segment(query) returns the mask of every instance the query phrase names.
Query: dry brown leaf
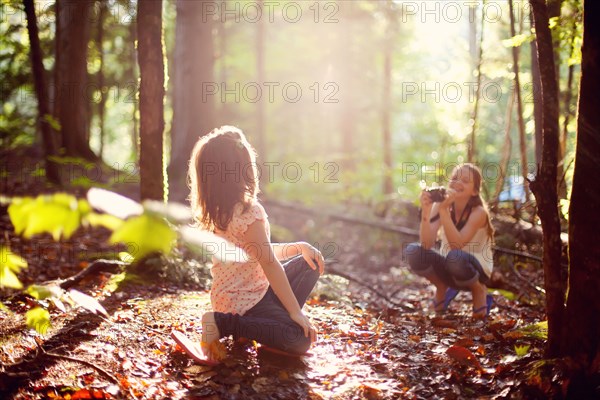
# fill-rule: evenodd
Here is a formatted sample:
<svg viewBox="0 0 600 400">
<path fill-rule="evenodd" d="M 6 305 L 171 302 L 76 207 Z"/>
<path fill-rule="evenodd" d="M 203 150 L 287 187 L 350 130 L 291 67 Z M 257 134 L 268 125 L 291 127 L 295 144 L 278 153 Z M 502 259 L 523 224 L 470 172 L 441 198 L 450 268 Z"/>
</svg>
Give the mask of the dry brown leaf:
<svg viewBox="0 0 600 400">
<path fill-rule="evenodd" d="M 473 367 L 479 371 L 484 371 L 481 365 L 474 354 L 469 350 L 461 346 L 453 345 L 447 349 L 446 353 L 448 356 L 462 365 Z"/>
</svg>

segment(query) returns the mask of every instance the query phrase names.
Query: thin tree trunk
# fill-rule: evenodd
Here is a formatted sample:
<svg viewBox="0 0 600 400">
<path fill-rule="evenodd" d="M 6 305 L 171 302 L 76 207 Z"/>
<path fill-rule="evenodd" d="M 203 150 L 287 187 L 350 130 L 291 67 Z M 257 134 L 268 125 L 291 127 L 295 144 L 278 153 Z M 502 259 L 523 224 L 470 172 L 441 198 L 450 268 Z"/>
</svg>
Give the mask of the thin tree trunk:
<svg viewBox="0 0 600 400">
<path fill-rule="evenodd" d="M 27 24 L 30 47 L 31 59 L 35 90 L 37 95 L 38 103 L 38 120 L 41 131 L 45 156 L 46 176 L 48 180 L 56 184 L 60 184 L 60 177 L 58 165 L 49 158 L 57 154 L 57 147 L 54 135 L 56 135 L 48 119 L 52 116 L 49 107 L 46 81 L 42 53 L 40 45 L 36 14 L 35 15 L 34 0 L 24 0 L 24 6 L 27 19 Z"/>
<path fill-rule="evenodd" d="M 219 61 L 218 82 L 222 83 L 226 83 L 228 79 L 227 66 L 226 59 L 229 29 L 227 27 L 225 21 L 219 21 L 215 24 L 217 33 L 215 39 L 218 45 L 217 52 L 217 57 Z M 218 117 L 216 121 L 216 126 L 225 125 L 228 120 L 229 122 L 229 111 L 227 102 L 218 102 L 218 111 L 217 109 Z M 227 0 L 222 3 L 227 7 Z M 266 171 L 262 171 L 263 175 Z"/>
<path fill-rule="evenodd" d="M 131 137 L 133 155 L 133 159 L 137 161 L 140 152 L 139 145 L 139 122 L 138 118 L 139 110 L 139 99 L 133 99 L 132 103 L 133 105 L 133 114 L 132 119 L 133 123 Z M 129 31 L 130 39 L 129 41 L 132 47 L 132 52 L 131 75 L 133 79 L 133 82 L 138 82 L 138 77 L 136 69 L 138 62 L 137 53 L 135 48 L 135 44 L 137 40 L 137 21 L 133 20 L 130 24 Z"/>
<path fill-rule="evenodd" d="M 564 167 L 565 163 L 567 142 L 568 140 L 568 125 L 570 121 L 572 113 L 571 110 L 572 94 L 572 89 L 574 77 L 574 66 L 572 63 L 568 68 L 568 73 L 567 86 L 565 91 L 564 110 L 564 119 L 562 132 L 559 143 L 560 147 L 560 154 L 559 163 L 563 163 L 563 174 L 559 176 L 559 198 L 566 198 L 566 182 L 564 177 L 566 172 Z M 570 40 L 569 53 L 572 58 L 575 47 L 575 40 L 577 35 L 576 30 L 576 22 L 573 22 L 573 32 Z M 565 192 L 564 194 L 560 192 L 560 188 L 564 186 L 565 188 Z"/>
<path fill-rule="evenodd" d="M 258 84 L 264 88 L 265 76 L 265 18 L 261 18 L 257 23 L 256 40 L 256 60 L 257 78 Z M 261 96 L 257 102 L 257 142 L 256 140 L 258 154 L 263 161 L 268 161 L 268 158 L 266 146 L 266 133 L 265 129 L 266 113 L 266 96 Z M 270 177 L 264 176 L 261 180 L 261 190 L 265 182 L 270 182 Z M 259 0 L 259 4 L 262 11 L 263 8 L 263 0 Z M 261 168 L 262 173 L 268 169 L 266 168 Z M 265 15 L 265 10 L 263 10 L 263 15 Z"/>
<path fill-rule="evenodd" d="M 577 141 L 572 192 L 569 213 L 569 291 L 564 333 L 563 354 L 571 356 L 582 363 L 586 372 L 598 374 L 598 366 L 600 362 L 600 303 L 597 298 L 600 288 L 600 229 L 600 214 L 597 209 L 600 199 L 600 181 L 596 177 L 600 163 L 600 103 L 598 97 L 600 90 L 600 16 L 600 3 L 593 0 L 584 0 L 584 27 L 577 127 Z M 584 398 L 581 394 L 571 392 L 572 398 Z M 586 387 L 577 389 L 586 392 Z M 589 393 L 595 389 L 591 387 Z M 590 378 L 589 384 L 593 384 Z"/>
<path fill-rule="evenodd" d="M 534 115 L 535 158 L 536 164 L 539 170 L 542 160 L 542 152 L 543 148 L 542 141 L 543 134 L 542 133 L 543 121 L 542 98 L 541 80 L 537 54 L 537 37 L 530 43 L 531 53 L 531 64 L 532 86 L 532 92 Z M 533 31 L 534 23 L 533 13 L 529 13 L 531 30 Z"/>
<path fill-rule="evenodd" d="M 353 74 L 355 51 L 353 42 L 354 38 L 350 31 L 353 25 L 352 21 L 354 10 L 356 6 L 353 2 L 340 2 L 340 21 L 337 25 L 338 44 L 338 50 L 339 54 L 336 65 L 337 64 L 340 80 L 339 86 L 344 89 L 340 91 L 340 104 L 339 127 L 341 143 L 341 152 L 343 155 L 343 168 L 347 170 L 354 170 L 356 165 L 357 157 L 355 145 L 356 125 L 357 115 L 355 103 L 354 88 L 356 78 Z"/>
<path fill-rule="evenodd" d="M 468 149 L 467 160 L 472 163 L 476 162 L 477 155 L 476 146 L 476 135 L 478 123 L 478 113 L 481 94 L 482 69 L 483 59 L 484 21 L 486 20 L 482 14 L 480 30 L 479 51 L 477 67 L 477 83 L 475 97 L 475 101 L 471 121 L 472 124 L 469 144 Z M 483 2 L 483 6 L 485 6 L 485 0 Z"/>
<path fill-rule="evenodd" d="M 559 199 L 566 198 L 567 190 L 565 180 L 560 178 L 564 175 L 564 166 L 565 168 L 564 159 L 566 154 L 563 152 L 562 137 L 559 133 L 559 141 L 558 158 L 557 171 L 558 181 L 557 183 Z M 560 96 L 560 68 L 561 62 L 560 39 L 553 38 L 553 47 L 555 63 L 557 84 L 559 92 L 559 98 Z M 547 0 L 548 15 L 550 19 L 555 18 L 559 19 L 558 24 L 560 24 L 561 11 L 563 0 Z M 560 114 L 560 104 L 559 106 L 559 116 Z"/>
<path fill-rule="evenodd" d="M 522 174 L 525 194 L 525 202 L 529 202 L 529 189 L 527 185 L 528 173 L 528 165 L 526 141 L 525 125 L 523 117 L 523 110 L 521 94 L 521 90 L 519 72 L 519 48 L 515 46 L 512 47 L 513 64 L 515 91 L 517 102 L 517 114 L 518 124 Z M 513 4 L 513 0 L 509 0 L 509 9 L 510 23 L 511 37 L 515 37 L 516 35 Z"/>
<path fill-rule="evenodd" d="M 391 5 L 386 1 L 384 10 L 386 14 L 386 27 L 383 47 L 384 55 L 383 78 L 383 91 L 382 114 L 383 148 L 383 162 L 384 166 L 383 181 L 383 193 L 386 195 L 393 193 L 392 170 L 393 169 L 392 160 L 391 125 L 391 113 L 392 81 L 391 77 L 392 67 L 392 24 L 394 24 L 394 17 L 390 10 Z"/>
<path fill-rule="evenodd" d="M 221 86 L 214 82 L 213 68 L 214 64 L 214 53 L 212 33 L 213 22 L 203 13 L 204 5 L 208 0 L 197 1 L 177 0 L 177 13 L 174 58 L 175 67 L 173 81 L 173 121 L 171 133 L 171 160 L 169 166 L 169 199 L 183 202 L 189 193 L 187 185 L 187 167 L 193 146 L 199 137 L 208 134 L 215 126 L 215 99 L 220 99 Z M 216 93 L 211 96 L 207 93 Z"/>
<path fill-rule="evenodd" d="M 52 109 L 52 114 L 55 121 L 59 121 L 60 109 L 59 97 L 60 87 L 60 75 L 58 66 L 61 65 L 61 53 L 58 41 L 61 36 L 60 9 L 60 4 L 62 0 L 56 0 L 55 5 L 55 44 L 54 49 L 55 55 L 53 75 L 53 81 L 55 89 L 54 92 L 54 103 Z M 62 134 L 56 139 L 57 143 L 57 148 L 61 148 L 63 146 L 62 141 Z"/>
<path fill-rule="evenodd" d="M 138 56 L 140 71 L 140 176 L 141 199 L 164 200 L 163 150 L 163 139 L 164 123 L 163 104 L 165 92 L 164 85 L 164 62 L 162 38 L 162 0 L 145 0 L 138 3 L 137 25 L 138 29 Z"/>
<path fill-rule="evenodd" d="M 561 333 L 564 318 L 565 280 L 561 270 L 562 242 L 560 236 L 560 224 L 558 208 L 557 183 L 558 139 L 559 133 L 558 112 L 559 108 L 557 79 L 556 79 L 552 41 L 546 4 L 544 0 L 530 0 L 534 16 L 543 99 L 543 144 L 542 165 L 535 180 L 531 184 L 531 188 L 537 200 L 543 232 L 543 259 L 546 296 L 546 310 L 548 318 L 548 337 L 546 353 L 547 357 L 553 357 L 559 354 Z"/>
<path fill-rule="evenodd" d="M 88 134 L 89 122 L 88 107 L 89 103 L 85 91 L 87 79 L 87 51 L 90 34 L 90 13 L 92 4 L 92 0 L 59 0 L 56 4 L 59 18 L 56 42 L 58 55 L 56 66 L 58 76 L 57 85 L 58 118 L 61 126 L 62 140 L 66 155 L 85 158 L 94 161 L 98 159 L 89 147 Z"/>
<path fill-rule="evenodd" d="M 496 205 L 499 203 L 499 197 L 504 186 L 509 161 L 512 150 L 512 140 L 511 136 L 512 118 L 513 107 L 515 99 L 515 93 L 516 89 L 515 87 L 512 92 L 507 106 L 505 120 L 506 120 L 505 131 L 505 138 L 500 165 L 499 177 L 496 183 L 495 191 L 492 203 Z"/>
<path fill-rule="evenodd" d="M 473 71 L 477 66 L 477 57 L 478 53 L 477 42 L 477 22 L 476 18 L 477 12 L 477 5 L 469 5 L 469 51 L 471 58 L 471 67 Z"/>
<path fill-rule="evenodd" d="M 104 24 L 106 12 L 106 0 L 99 0 L 99 9 L 98 26 L 96 40 L 100 63 L 97 75 L 98 82 L 98 86 L 100 90 L 100 100 L 98 104 L 99 134 L 99 140 L 100 144 L 98 157 L 102 159 L 104 151 L 105 136 L 104 129 L 104 116 L 105 112 L 106 96 L 104 72 L 104 54 L 103 50 L 104 32 Z"/>
</svg>

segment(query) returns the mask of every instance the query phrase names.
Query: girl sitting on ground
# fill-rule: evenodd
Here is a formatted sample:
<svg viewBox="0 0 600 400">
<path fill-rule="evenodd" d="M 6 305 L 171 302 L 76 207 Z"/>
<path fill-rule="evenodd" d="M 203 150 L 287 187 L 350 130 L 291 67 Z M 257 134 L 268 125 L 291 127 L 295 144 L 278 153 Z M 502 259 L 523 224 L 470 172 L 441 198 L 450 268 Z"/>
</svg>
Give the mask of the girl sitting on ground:
<svg viewBox="0 0 600 400">
<path fill-rule="evenodd" d="M 244 251 L 248 257 L 232 262 L 225 262 L 215 259 L 211 271 L 212 276 L 211 301 L 213 311 L 205 313 L 202 318 L 202 343 L 194 349 L 183 348 L 199 362 L 212 363 L 218 361 L 218 344 L 220 338 L 232 335 L 234 339 L 244 338 L 254 340 L 276 350 L 299 355 L 305 353 L 316 339 L 316 330 L 302 310 L 303 306 L 324 268 L 324 259 L 321 253 L 308 243 L 270 243 L 270 227 L 265 210 L 256 198 L 259 189 L 255 153 L 242 131 L 235 127 L 224 126 L 199 139 L 193 150 L 189 167 L 192 211 L 199 227 L 211 231 Z M 182 345 L 181 335 L 175 332 L 173 337 Z"/>
</svg>

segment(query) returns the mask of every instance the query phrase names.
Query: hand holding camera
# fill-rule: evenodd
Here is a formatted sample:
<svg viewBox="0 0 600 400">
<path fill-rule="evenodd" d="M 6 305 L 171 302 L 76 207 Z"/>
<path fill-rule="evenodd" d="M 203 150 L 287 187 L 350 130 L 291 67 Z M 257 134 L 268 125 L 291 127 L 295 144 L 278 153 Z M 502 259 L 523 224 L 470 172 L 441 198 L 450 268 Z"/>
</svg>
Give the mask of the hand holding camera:
<svg viewBox="0 0 600 400">
<path fill-rule="evenodd" d="M 426 188 L 424 191 L 428 193 L 430 198 L 433 203 L 438 202 L 443 202 L 446 196 L 446 189 L 443 187 L 435 187 L 433 188 Z"/>
</svg>

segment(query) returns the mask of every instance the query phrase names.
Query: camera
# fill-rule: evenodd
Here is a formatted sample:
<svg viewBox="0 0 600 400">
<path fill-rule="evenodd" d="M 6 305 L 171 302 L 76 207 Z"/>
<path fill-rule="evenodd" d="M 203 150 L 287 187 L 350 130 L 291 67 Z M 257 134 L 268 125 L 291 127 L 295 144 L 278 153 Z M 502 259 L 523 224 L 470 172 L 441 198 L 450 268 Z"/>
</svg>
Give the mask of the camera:
<svg viewBox="0 0 600 400">
<path fill-rule="evenodd" d="M 428 188 L 424 190 L 429 193 L 432 202 L 441 202 L 445 199 L 446 189 L 443 187 L 437 187 L 433 188 Z"/>
</svg>

